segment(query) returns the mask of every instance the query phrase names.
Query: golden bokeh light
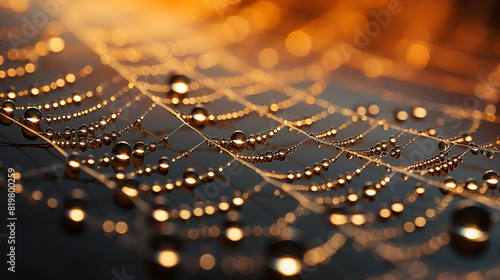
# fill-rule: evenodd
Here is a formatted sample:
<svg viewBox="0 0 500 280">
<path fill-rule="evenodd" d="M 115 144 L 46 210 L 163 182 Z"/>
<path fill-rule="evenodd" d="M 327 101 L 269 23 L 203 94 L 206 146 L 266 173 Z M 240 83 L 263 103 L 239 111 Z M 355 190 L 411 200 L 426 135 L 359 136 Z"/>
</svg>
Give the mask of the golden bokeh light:
<svg viewBox="0 0 500 280">
<path fill-rule="evenodd" d="M 133 197 L 137 196 L 139 193 L 137 189 L 136 191 L 136 189 L 125 186 L 121 188 L 122 192 L 128 196 Z"/>
<path fill-rule="evenodd" d="M 435 1 L 360 0 L 356 1 L 187 0 L 117 1 L 74 0 L 57 7 L 53 14 L 30 0 L 0 0 L 0 8 L 5 26 L 0 27 L 0 81 L 2 154 L 1 165 L 8 169 L 9 207 L 16 200 L 16 213 L 25 215 L 30 207 L 40 219 L 25 219 L 26 232 L 37 233 L 36 226 L 53 214 L 65 230 L 49 236 L 64 245 L 51 248 L 50 254 L 59 254 L 76 242 L 84 241 L 68 254 L 70 260 L 95 236 L 110 240 L 113 246 L 101 246 L 106 256 L 117 256 L 116 263 L 134 253 L 136 258 L 125 260 L 127 273 L 137 272 L 137 278 L 248 278 L 319 279 L 346 276 L 328 272 L 361 264 L 361 268 L 349 270 L 348 278 L 488 279 L 500 274 L 500 267 L 487 260 L 499 243 L 493 236 L 499 217 L 498 171 L 500 79 L 500 24 L 494 20 L 500 8 L 493 0 L 474 5 L 451 0 Z M 98 256 L 77 264 L 100 271 L 112 268 Z M 474 259 L 478 262 L 458 270 L 446 269 Z M 54 278 L 71 279 L 68 271 L 63 269 Z M 77 270 L 81 277 L 92 278 L 92 270 Z M 20 256 L 29 252 L 30 248 L 17 247 Z M 38 265 L 45 268 L 50 262 L 50 255 Z M 76 236 L 58 240 L 62 233 Z M 445 266 L 439 256 L 446 256 Z"/>
<path fill-rule="evenodd" d="M 270 68 L 275 67 L 279 60 L 279 55 L 277 51 L 275 49 L 271 48 L 266 48 L 261 51 L 259 55 L 259 60 L 262 66 L 267 67 L 265 68 Z"/>
<path fill-rule="evenodd" d="M 214 256 L 210 254 L 203 254 L 200 258 L 199 263 L 200 267 L 205 270 L 209 270 L 211 269 L 215 266 L 216 262 Z"/>
<path fill-rule="evenodd" d="M 110 233 L 114 230 L 115 226 L 113 222 L 109 220 L 105 220 L 107 221 L 104 221 L 103 226 L 102 226 L 104 231 L 107 233 Z"/>
<path fill-rule="evenodd" d="M 169 217 L 169 213 L 165 210 L 161 209 L 157 209 L 153 211 L 153 216 L 157 221 L 162 222 L 167 221 Z"/>
<path fill-rule="evenodd" d="M 423 107 L 418 106 L 413 108 L 413 116 L 418 119 L 422 119 L 426 117 L 427 115 L 427 110 Z"/>
<path fill-rule="evenodd" d="M 383 66 L 380 60 L 375 58 L 371 58 L 367 60 L 366 59 L 364 66 L 364 70 L 363 70 L 365 75 L 371 78 L 375 78 L 379 76 L 383 73 Z"/>
<path fill-rule="evenodd" d="M 301 271 L 302 267 L 301 263 L 299 260 L 292 258 L 278 258 L 276 262 L 276 267 L 279 272 L 285 276 L 292 276 L 296 275 Z"/>
<path fill-rule="evenodd" d="M 248 36 L 249 30 L 248 22 L 243 18 L 239 16 L 231 16 L 225 20 L 222 29 L 224 35 L 227 39 L 228 40 L 232 42 L 238 42 L 243 40 Z"/>
<path fill-rule="evenodd" d="M 157 254 L 157 260 L 160 265 L 164 267 L 169 268 L 176 266 L 179 262 L 179 257 L 177 253 L 173 251 L 169 250 L 165 250 L 158 253 Z"/>
<path fill-rule="evenodd" d="M 70 219 L 76 222 L 81 222 L 85 217 L 85 213 L 80 209 L 71 209 L 69 213 L 69 215 Z"/>
<path fill-rule="evenodd" d="M 239 228 L 235 227 L 231 227 L 226 230 L 226 235 L 229 240 L 234 241 L 238 241 L 242 239 L 243 237 L 243 231 Z"/>
<path fill-rule="evenodd" d="M 424 45 L 419 43 L 413 43 L 408 49 L 406 55 L 406 60 L 409 66 L 413 68 L 413 69 L 420 70 L 424 69 L 427 65 L 429 61 L 430 57 L 430 53 L 428 48 Z"/>
<path fill-rule="evenodd" d="M 57 199 L 55 198 L 49 198 L 47 201 L 47 206 L 52 209 L 57 208 L 59 204 Z"/>
<path fill-rule="evenodd" d="M 292 32 L 291 32 L 287 37 L 285 42 L 287 51 L 294 56 L 300 57 L 305 56 L 310 53 L 311 47 L 311 40 L 308 34 L 301 30 L 297 30 Z"/>
<path fill-rule="evenodd" d="M 51 38 L 47 41 L 48 47 L 52 52 L 61 52 L 65 47 L 65 43 L 63 39 L 59 37 L 55 37 Z"/>
<path fill-rule="evenodd" d="M 347 216 L 343 214 L 333 214 L 331 215 L 330 216 L 330 222 L 335 225 L 343 225 L 347 223 L 348 221 Z"/>
<path fill-rule="evenodd" d="M 120 221 L 121 222 L 117 222 L 115 226 L 115 229 L 117 233 L 122 234 L 126 233 L 128 231 L 128 227 L 127 223 Z"/>
</svg>

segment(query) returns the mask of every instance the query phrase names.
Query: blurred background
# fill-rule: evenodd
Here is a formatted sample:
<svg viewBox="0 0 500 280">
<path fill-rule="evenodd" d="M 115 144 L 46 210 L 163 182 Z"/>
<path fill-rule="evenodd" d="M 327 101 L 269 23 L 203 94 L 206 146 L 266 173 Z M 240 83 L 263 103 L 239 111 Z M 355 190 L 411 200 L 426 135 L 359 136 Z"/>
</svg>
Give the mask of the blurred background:
<svg viewBox="0 0 500 280">
<path fill-rule="evenodd" d="M 186 1 L 0 0 L 0 97 L 3 114 L 13 99 L 14 117 L 19 118 L 32 106 L 41 109 L 40 131 L 47 138 L 51 131 L 73 130 L 67 145 L 62 137 L 55 142 L 67 155 L 47 144 L 43 138 L 31 139 L 17 123 L 0 126 L 1 186 L 7 186 L 8 168 L 16 170 L 16 273 L 10 273 L 4 260 L 1 273 L 9 279 L 203 279 L 207 278 L 286 279 L 499 279 L 500 254 L 498 219 L 498 190 L 483 177 L 487 170 L 499 171 L 498 145 L 500 68 L 499 3 L 495 1 L 366 0 L 360 1 L 284 1 L 190 0 Z M 297 145 L 285 160 L 243 165 L 227 152 L 208 145 L 203 135 L 229 139 L 235 130 L 242 130 L 248 140 L 250 134 L 268 136 L 266 142 L 240 153 L 252 155 Z M 395 136 L 397 145 L 405 146 L 400 158 L 382 157 L 381 165 L 356 157 L 351 159 L 330 145 L 319 145 L 307 136 L 333 130 L 337 133 L 324 141 L 349 139 L 364 134 L 352 149 L 368 149 Z M 408 179 L 384 164 L 403 168 L 441 153 L 438 136 L 460 144 L 451 149 L 449 156 L 464 154 L 462 164 L 445 176 L 438 177 L 416 171 Z M 148 148 L 143 164 L 131 164 L 122 170 L 109 164 L 117 141 L 126 141 L 135 153 L 139 141 Z M 104 117 L 103 125 L 94 134 L 121 132 L 115 143 L 95 145 L 96 137 L 86 136 L 85 150 L 76 147 L 82 125 L 98 125 Z M 302 173 L 327 159 L 330 167 L 307 180 L 286 181 L 289 172 Z M 135 199 L 116 195 L 126 186 L 121 175 L 137 182 Z M 186 188 L 187 168 L 194 168 L 200 184 L 193 191 Z M 169 159 L 168 174 L 148 174 L 147 168 L 155 170 L 164 155 Z M 1 259 L 7 259 L 7 228 L 0 230 Z M 7 220 L 7 188 L 2 187 L 1 223 Z M 72 152 L 78 153 L 77 177 L 67 170 Z M 466 146 L 470 141 L 483 146 L 485 152 L 474 156 Z M 202 126 L 191 120 L 198 105 L 203 106 Z M 455 185 L 451 194 L 440 189 L 450 175 Z M 476 228 L 484 238 L 471 237 L 462 228 Z M 366 198 L 366 186 L 376 186 L 376 198 Z M 216 173 L 214 181 L 202 181 L 211 171 Z M 307 190 L 292 191 L 288 186 L 307 186 Z M 468 202 L 478 207 L 460 212 Z M 285 126 L 285 122 L 304 131 L 300 133 Z M 353 182 L 338 183 L 351 174 Z M 178 115 L 194 127 L 186 126 L 174 113 Z M 400 201 L 404 211 L 392 207 Z M 468 179 L 478 186 L 472 191 Z"/>
</svg>

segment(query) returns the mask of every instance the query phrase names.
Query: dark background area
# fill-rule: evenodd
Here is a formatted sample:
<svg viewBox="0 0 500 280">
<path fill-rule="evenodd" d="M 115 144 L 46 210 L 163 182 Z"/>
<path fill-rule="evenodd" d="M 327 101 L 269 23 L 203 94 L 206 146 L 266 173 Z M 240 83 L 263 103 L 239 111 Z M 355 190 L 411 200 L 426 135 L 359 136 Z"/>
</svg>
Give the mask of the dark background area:
<svg viewBox="0 0 500 280">
<path fill-rule="evenodd" d="M 121 272 L 122 268 L 136 279 L 156 279 L 147 266 L 149 243 L 155 232 L 139 209 L 121 210 L 114 203 L 113 192 L 98 182 L 83 182 L 93 178 L 82 171 L 78 181 L 63 177 L 60 153 L 49 147 L 57 157 L 40 148 L 18 148 L 2 146 L 0 150 L 1 185 L 6 186 L 7 168 L 15 168 L 22 176 L 23 193 L 16 197 L 16 274 L 7 273 L 5 260 L 1 266 L 2 279 L 114 279 L 113 271 Z M 411 111 L 411 105 L 399 100 L 382 98 L 382 91 L 388 90 L 425 107 L 426 102 L 464 107 L 471 96 L 434 88 L 420 78 L 396 79 L 389 77 L 368 78 L 356 67 L 344 65 L 326 77 L 327 88 L 320 97 L 336 105 L 351 109 L 376 103 L 381 111 L 376 117 L 394 121 L 394 110 L 401 109 Z M 119 74 L 109 66 L 101 64 L 98 57 L 68 31 L 60 35 L 66 42 L 65 51 L 40 58 L 37 72 L 22 78 L 0 79 L 0 90 L 4 92 L 10 85 L 20 89 L 29 88 L 33 83 L 49 81 L 90 64 L 95 72 L 72 85 L 45 96 L 15 100 L 17 107 L 52 100 L 77 92 L 89 90 L 104 82 L 103 95 L 82 101 L 82 108 L 108 97 L 127 84 L 125 80 L 117 83 L 110 81 Z M 228 248 L 221 239 L 182 240 L 184 260 L 198 261 L 200 255 L 209 252 L 215 256 L 216 264 L 212 270 L 189 273 L 184 261 L 172 279 L 227 278 L 259 278 L 264 265 L 248 276 L 237 273 L 227 275 L 220 269 L 220 260 L 226 256 L 245 256 L 266 261 L 271 237 L 244 238 L 236 248 Z M 393 264 L 376 257 L 371 249 L 356 250 L 350 238 L 329 262 L 303 274 L 302 279 L 356 279 L 381 276 L 395 268 Z M 433 255 L 421 259 L 429 269 L 428 278 L 432 279 L 444 272 L 459 274 L 475 271 L 485 271 L 500 263 L 500 228 L 494 224 L 485 252 L 474 256 L 465 255 L 449 244 Z M 452 2 L 447 26 L 440 28 L 452 30 L 463 18 L 487 24 L 491 40 L 485 39 L 475 52 L 466 55 L 478 57 L 490 64 L 499 64 L 500 45 L 493 37 L 498 37 L 498 3 L 490 0 L 480 4 L 472 1 Z M 298 203 L 290 196 L 280 199 L 272 195 L 277 187 L 267 184 L 259 195 L 246 202 L 240 210 L 242 224 L 268 226 L 276 221 L 275 215 L 279 217 L 294 209 Z M 69 191 L 76 188 L 84 189 L 90 196 L 89 207 L 85 230 L 77 235 L 68 234 L 61 225 L 62 206 L 51 210 L 45 205 L 48 197 L 57 197 L 61 205 Z M 308 140 L 283 162 L 264 163 L 256 166 L 267 171 L 286 172 L 290 170 L 299 170 L 337 154 L 333 148 L 325 147 L 317 148 L 313 141 Z M 206 127 L 201 131 L 210 136 L 229 137 L 234 130 L 241 129 L 247 135 L 269 130 L 279 124 L 269 119 L 252 113 L 243 118 Z M 456 197 L 447 209 L 424 227 L 391 242 L 397 245 L 416 244 L 450 228 L 455 206 L 462 198 Z M 389 203 L 396 197 L 403 198 L 412 191 L 418 180 L 411 178 L 389 185 L 371 202 L 359 201 L 347 210 L 377 213 L 381 203 Z M 294 224 L 306 237 L 307 243 L 318 245 L 339 229 L 333 227 L 320 215 L 308 212 Z M 400 226 L 434 206 L 433 198 L 443 196 L 435 186 L 426 186 L 425 195 L 409 207 L 397 218 L 383 222 L 377 221 L 365 226 L 376 228 Z M 458 182 L 473 177 L 479 182 L 487 169 L 499 170 L 499 157 L 490 160 L 483 156 L 467 154 L 463 165 L 449 174 Z M 142 126 L 160 137 L 171 132 L 180 125 L 180 121 L 157 105 L 143 121 Z M 217 168 L 231 162 L 231 158 L 204 143 L 188 156 L 203 166 Z M 235 163 L 236 175 L 222 175 L 232 184 L 248 191 L 264 180 L 248 168 Z M 364 160 L 357 159 L 349 160 L 343 155 L 323 176 L 299 183 L 324 182 L 325 178 L 335 178 L 364 164 Z M 183 152 L 198 144 L 203 139 L 188 127 L 182 127 L 170 137 L 169 145 Z M 257 152 L 277 149 L 302 140 L 306 137 L 283 129 L 264 147 L 258 147 Z M 41 139 L 30 141 L 23 137 L 20 126 L 0 126 L 0 143 L 42 143 Z M 387 174 L 384 167 L 370 165 L 348 187 L 360 190 L 366 181 L 378 181 Z M 109 108 L 72 121 L 49 125 L 42 120 L 42 128 L 62 129 L 96 122 L 101 116 L 110 114 Z M 401 126 L 420 130 L 435 125 L 437 118 L 445 116 L 444 111 L 429 108 L 425 120 L 407 119 Z M 321 108 L 302 104 L 280 111 L 276 115 L 292 120 L 319 113 Z M 144 98 L 108 129 L 123 127 L 142 114 L 151 104 L 151 100 Z M 498 123 L 482 121 L 473 141 L 482 144 L 498 137 Z M 22 15 L 1 10 L 0 27 L 9 27 L 22 24 L 23 15 L 29 17 L 39 10 L 36 3 Z M 349 118 L 338 112 L 304 129 L 307 133 L 318 132 L 344 122 Z M 164 195 L 172 209 L 193 204 L 193 195 L 180 189 Z M 223 225 L 224 215 L 172 222 L 182 229 L 201 225 Z M 359 146 L 365 148 L 399 133 L 394 130 L 377 128 L 368 134 Z M 441 126 L 444 137 L 455 137 L 468 129 L 471 120 L 463 120 L 454 128 L 457 120 L 453 119 Z M 302 14 L 305 21 L 315 18 L 326 2 L 317 3 L 308 10 L 291 0 L 290 13 Z M 207 111 L 216 114 L 245 107 L 223 98 L 206 105 Z M 102 222 L 108 219 L 127 222 L 129 229 L 125 234 L 106 235 L 102 228 Z M 194 166 L 201 174 L 202 170 L 185 157 L 171 165 L 167 178 L 180 179 L 186 168 Z M 120 138 L 132 145 L 138 141 L 150 142 L 154 138 L 134 127 Z M 156 151 L 147 156 L 145 164 L 156 164 L 161 156 L 176 157 L 178 153 L 160 144 Z M 337 133 L 336 139 L 348 138 L 367 129 L 370 125 L 360 121 Z M 247 99 L 262 105 L 283 99 L 283 93 L 267 92 Z M 471 83 L 478 83 L 476 77 L 430 66 L 424 71 L 449 74 Z M 3 186 L 0 191 L 0 206 L 1 234 L 5 232 L 7 190 Z M 56 166 L 56 179 L 46 179 L 37 169 L 36 164 L 42 167 Z M 101 149 L 89 149 L 80 155 L 83 159 L 92 154 L 97 158 L 112 150 L 112 145 Z M 392 52 L 381 43 L 374 43 L 368 50 L 383 55 Z M 163 182 L 167 179 L 154 174 L 149 177 L 138 177 L 138 182 Z M 0 260 L 6 259 L 7 245 L 4 235 L 0 235 Z M 215 68 L 203 71 L 206 76 L 223 76 L 223 70 Z M 230 186 L 221 189 L 218 196 L 231 196 L 236 190 Z M 44 197 L 38 203 L 30 197 L 34 190 L 42 191 Z M 192 105 L 180 105 L 172 108 L 183 113 L 190 113 Z M 0 52 L 2 56 L 11 47 L 8 42 L 0 42 Z M 480 111 L 487 104 L 499 103 L 476 99 Z M 294 66 L 294 59 L 283 59 L 282 67 Z M 112 177 L 112 168 L 93 168 Z M 401 161 L 386 158 L 388 162 L 398 165 L 408 157 L 404 152 Z M 54 113 L 71 112 L 80 108 L 69 106 Z M 335 196 L 345 193 L 345 188 L 323 194 Z M 443 31 L 434 33 L 436 41 L 447 36 Z M 167 81 L 171 74 L 156 76 L 157 81 Z M 497 220 L 499 211 L 486 207 Z M 405 133 L 401 138 L 401 144 L 412 137 Z M 135 87 L 129 92 L 131 97 L 140 93 Z M 188 93 L 191 97 L 205 94 L 200 91 Z M 492 69 L 485 68 L 479 75 L 487 75 Z M 144 196 L 145 201 L 152 201 L 152 196 Z M 434 140 L 435 150 L 429 156 L 439 151 Z M 418 149 L 418 143 L 407 149 Z M 259 205 L 266 205 L 271 214 Z M 16 117 L 24 113 L 17 109 Z M 499 196 L 496 190 L 488 194 Z M 8 66 L 7 60 L 0 68 Z M 430 140 L 418 139 L 416 143 Z M 298 86 L 305 87 L 308 81 Z M 274 33 L 280 34 L 280 27 Z"/>
</svg>

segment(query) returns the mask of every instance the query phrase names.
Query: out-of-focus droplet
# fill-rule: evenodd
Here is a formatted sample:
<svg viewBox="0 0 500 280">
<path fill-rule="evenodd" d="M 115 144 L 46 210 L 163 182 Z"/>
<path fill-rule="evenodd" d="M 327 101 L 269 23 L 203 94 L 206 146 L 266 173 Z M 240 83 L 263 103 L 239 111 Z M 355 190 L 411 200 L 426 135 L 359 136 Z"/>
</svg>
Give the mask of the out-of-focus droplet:
<svg viewBox="0 0 500 280">
<path fill-rule="evenodd" d="M 452 243 L 456 249 L 463 253 L 472 255 L 481 253 L 486 248 L 486 244 L 490 236 L 489 231 L 492 225 L 490 214 L 484 207 L 477 205 L 473 202 L 469 201 L 464 201 L 458 205 L 452 217 L 452 226 L 451 231 Z"/>
<path fill-rule="evenodd" d="M 192 118 L 190 120 L 190 124 L 194 127 L 199 129 L 203 128 L 208 118 L 206 110 L 201 106 L 197 106 L 192 109 L 191 114 Z"/>
<path fill-rule="evenodd" d="M 291 234 L 289 237 L 284 234 L 279 236 L 278 240 L 273 242 L 270 247 L 270 259 L 268 263 L 272 275 L 288 277 L 295 276 L 299 274 L 303 271 L 304 266 L 303 261 L 305 250 L 302 244 L 297 238 L 297 234 Z M 285 229 L 282 231 L 286 231 L 289 229 Z"/>
<path fill-rule="evenodd" d="M 170 78 L 169 83 L 171 90 L 176 93 L 182 95 L 188 92 L 189 90 L 189 80 L 186 76 L 182 75 L 175 75 Z"/>
<path fill-rule="evenodd" d="M 159 275 L 170 275 L 179 264 L 181 261 L 181 257 L 180 253 L 181 249 L 181 244 L 179 240 L 175 237 L 171 235 L 162 235 L 154 238 L 151 243 L 152 253 L 150 258 L 152 265 L 153 272 Z"/>
<path fill-rule="evenodd" d="M 67 199 L 64 204 L 64 210 L 62 218 L 63 225 L 66 230 L 70 233 L 78 233 L 82 231 L 84 227 L 84 222 L 87 215 L 86 211 L 87 209 L 87 204 L 88 196 L 83 190 L 79 189 L 73 189 L 70 193 Z"/>
<path fill-rule="evenodd" d="M 133 199 L 139 195 L 139 183 L 133 179 L 126 179 L 122 182 L 121 186 L 116 188 L 114 197 L 116 202 L 121 208 L 128 209 L 132 208 L 134 205 Z"/>
<path fill-rule="evenodd" d="M 77 153 L 73 153 L 73 154 L 69 156 L 65 167 L 65 173 L 68 178 L 75 179 L 77 178 L 80 172 L 80 167 L 81 165 L 80 158 Z"/>
<path fill-rule="evenodd" d="M 183 183 L 185 187 L 187 187 L 188 190 L 190 190 L 195 187 L 198 181 L 198 176 L 193 168 L 189 168 L 184 172 L 183 179 Z"/>
</svg>

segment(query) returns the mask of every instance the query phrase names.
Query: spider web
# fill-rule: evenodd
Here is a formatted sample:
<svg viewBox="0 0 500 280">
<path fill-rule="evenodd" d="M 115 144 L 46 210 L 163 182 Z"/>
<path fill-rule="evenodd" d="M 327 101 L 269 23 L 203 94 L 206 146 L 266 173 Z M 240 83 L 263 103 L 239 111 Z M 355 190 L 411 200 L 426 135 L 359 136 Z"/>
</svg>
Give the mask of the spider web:
<svg viewBox="0 0 500 280">
<path fill-rule="evenodd" d="M 148 56 L 135 63 L 125 62 L 121 55 L 131 49 L 112 48 L 111 44 L 95 36 L 96 24 L 84 16 L 87 8 L 75 4 L 64 8 L 60 15 L 62 22 L 81 43 L 67 33 L 68 50 L 75 49 L 82 43 L 99 58 L 83 50 L 83 56 L 93 62 L 94 72 L 84 83 L 88 88 L 96 88 L 96 81 L 105 90 L 93 97 L 94 102 L 102 102 L 120 90 L 125 92 L 116 96 L 115 106 L 102 106 L 111 113 L 120 112 L 112 128 L 127 127 L 120 139 L 131 143 L 157 141 L 157 150 L 146 155 L 147 163 L 154 165 L 161 154 L 173 159 L 167 177 L 175 183 L 187 167 L 195 167 L 200 175 L 212 168 L 220 173 L 215 182 L 215 195 L 209 199 L 202 183 L 193 194 L 176 191 L 163 195 L 168 201 L 167 205 L 176 211 L 214 204 L 229 197 L 246 194 L 248 198 L 242 208 L 242 219 L 249 232 L 256 226 L 268 233 L 262 237 L 269 239 L 283 231 L 286 225 L 297 227 L 317 243 L 309 247 L 307 264 L 314 268 L 304 274 L 325 275 L 330 268 L 344 275 L 350 274 L 356 260 L 351 259 L 345 269 L 334 263 L 338 253 L 342 256 L 359 256 L 366 260 L 370 272 L 381 276 L 388 275 L 418 277 L 418 268 L 425 267 L 427 277 L 438 276 L 442 271 L 440 265 L 453 267 L 453 263 L 430 257 L 436 254 L 450 255 L 448 231 L 451 210 L 462 196 L 489 207 L 494 211 L 499 210 L 498 198 L 495 192 L 470 192 L 453 190 L 444 196 L 438 189 L 446 189 L 443 176 L 436 178 L 428 175 L 428 169 L 417 171 L 407 168 L 412 164 L 439 155 L 439 136 L 445 136 L 446 142 L 452 144 L 448 155 L 465 154 L 465 161 L 449 174 L 459 181 L 472 177 L 478 181 L 493 162 L 481 155 L 471 157 L 469 146 L 456 140 L 465 132 L 472 135 L 475 143 L 485 145 L 482 150 L 495 154 L 498 142 L 495 130 L 497 119 L 490 121 L 485 114 L 474 114 L 472 110 L 432 100 L 433 93 L 426 95 L 429 99 L 421 100 L 409 95 L 383 91 L 384 100 L 378 98 L 382 82 L 372 87 L 352 78 L 348 70 L 325 73 L 325 78 L 315 82 L 299 72 L 307 71 L 308 66 L 297 66 L 295 70 L 262 70 L 236 54 L 239 46 L 210 49 L 211 45 L 191 53 L 175 54 L 175 41 L 198 32 L 182 25 L 182 33 L 175 38 L 155 38 L 140 17 L 116 13 L 105 23 L 113 25 L 98 29 L 106 34 L 117 28 L 128 31 L 141 30 L 140 43 L 134 46 Z M 141 255 L 154 230 L 144 225 L 154 197 L 140 194 L 134 202 L 140 211 L 124 214 L 113 206 L 111 193 L 102 187 L 113 190 L 117 187 L 112 170 L 100 167 L 92 169 L 82 165 L 82 171 L 89 174 L 70 184 L 81 185 L 92 194 L 92 206 L 89 212 L 91 227 L 100 231 L 104 219 L 125 220 L 130 228 L 125 235 L 113 234 L 120 246 L 135 248 Z M 51 143 L 57 151 L 47 148 L 31 153 L 33 149 L 14 136 L 19 130 L 8 129 L 2 136 L 37 167 L 32 170 L 20 170 L 27 189 L 33 184 L 28 178 L 46 175 L 42 192 L 55 192 L 62 197 L 69 190 L 68 181 L 60 172 L 69 154 L 41 134 L 42 143 Z M 276 151 L 281 147 L 297 146 L 295 151 L 287 156 L 285 162 L 261 163 L 246 162 L 231 149 L 218 145 L 206 146 L 214 136 L 228 138 L 235 129 L 242 129 L 246 135 L 276 131 L 274 137 L 256 148 L 256 152 Z M 171 97 L 155 88 L 164 84 L 173 72 L 188 76 L 200 89 L 187 92 L 187 104 L 174 105 Z M 197 103 L 205 103 L 206 110 L 220 117 L 214 126 L 197 129 L 182 117 Z M 391 135 L 396 135 L 398 146 L 407 143 L 400 159 L 367 155 L 362 152 L 383 140 L 388 141 Z M 366 220 L 362 227 L 351 223 L 332 227 L 325 215 L 332 206 L 342 207 L 353 218 L 357 213 Z M 189 237 L 189 229 L 222 224 L 223 216 L 192 218 L 179 226 L 185 243 L 203 242 Z M 333 157 L 329 169 L 307 180 L 285 181 L 289 169 L 300 171 Z M 428 114 L 424 121 L 409 120 L 398 123 L 392 112 L 396 108 L 404 108 L 419 106 L 427 109 Z M 404 215 L 383 222 L 378 219 L 379 208 L 389 206 L 396 198 L 404 204 Z M 367 181 L 388 183 L 378 193 L 374 201 L 362 201 L 363 187 Z M 165 180 L 155 175 L 144 177 L 131 167 L 126 173 L 150 186 Z M 193 67 L 190 61 L 208 54 L 217 57 L 212 67 Z M 260 256 L 244 244 L 235 257 L 248 255 L 256 267 Z M 90 113 L 83 118 L 73 118 L 68 124 L 76 127 L 89 121 L 96 122 L 100 115 Z M 354 174 L 358 167 L 362 171 L 340 190 L 333 187 L 339 183 L 340 175 Z M 433 120 L 444 116 L 459 123 L 454 129 L 437 126 Z M 375 103 L 381 110 L 376 114 L 360 114 L 355 106 L 367 106 Z M 186 271 L 190 260 L 199 258 L 199 245 L 188 245 Z M 361 134 L 364 139 L 351 147 L 342 146 L 337 140 L 349 139 Z M 415 225 L 418 217 L 425 219 L 426 225 L 420 230 L 406 230 L 405 225 L 409 222 Z M 80 153 L 85 156 L 91 153 L 98 158 L 111 151 L 111 146 Z M 49 153 L 61 163 L 43 166 L 37 163 Z M 317 138 L 322 132 L 331 131 L 332 127 L 337 128 L 336 138 Z M 228 249 L 216 244 L 216 260 L 222 260 Z M 425 186 L 425 195 L 419 198 L 413 191 L 417 182 Z M 352 204 L 347 202 L 349 191 L 358 194 L 359 200 Z M 39 68 L 55 63 L 50 56 L 39 62 Z M 470 269 L 482 269 L 483 273 L 497 263 L 478 267 L 469 264 Z M 103 8 L 93 15 L 98 19 L 110 10 Z M 264 242 L 257 238 L 247 242 L 262 247 Z M 451 93 L 442 93 L 458 100 L 465 100 L 462 96 Z M 390 263 L 385 269 L 375 268 L 377 262 Z M 328 84 L 318 93 L 314 89 L 327 80 Z M 285 108 L 271 110 L 272 104 L 282 104 Z M 441 134 L 428 133 L 431 128 L 442 130 Z M 168 20 L 156 22 L 161 27 L 172 22 Z M 66 124 L 53 124 L 62 129 Z M 319 61 L 314 60 L 308 65 L 316 65 Z M 67 60 L 76 56 L 67 54 Z M 245 149 L 243 154 L 253 154 Z"/>
</svg>

